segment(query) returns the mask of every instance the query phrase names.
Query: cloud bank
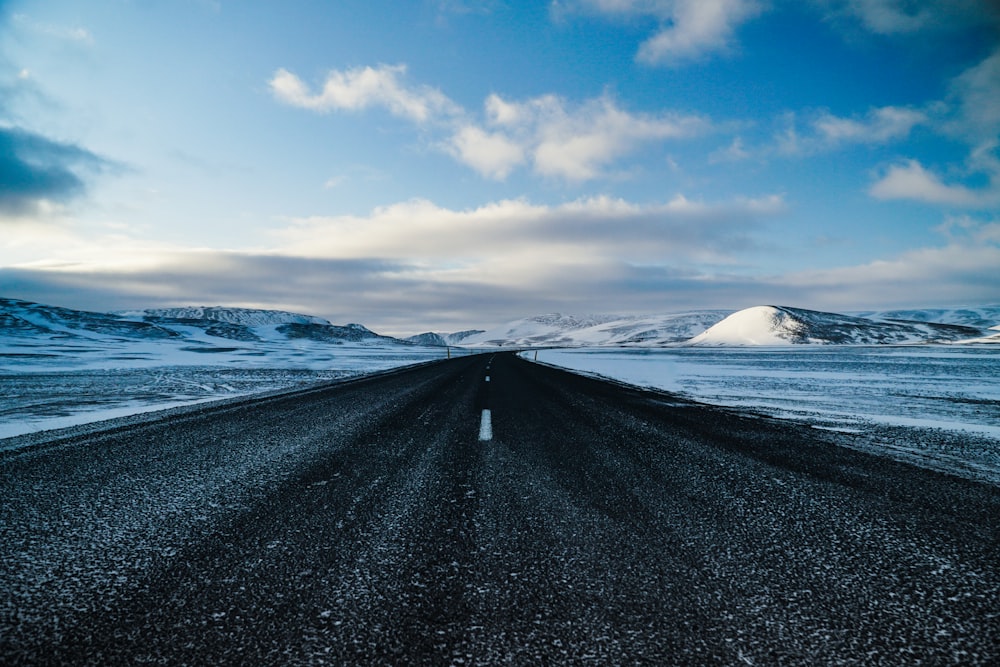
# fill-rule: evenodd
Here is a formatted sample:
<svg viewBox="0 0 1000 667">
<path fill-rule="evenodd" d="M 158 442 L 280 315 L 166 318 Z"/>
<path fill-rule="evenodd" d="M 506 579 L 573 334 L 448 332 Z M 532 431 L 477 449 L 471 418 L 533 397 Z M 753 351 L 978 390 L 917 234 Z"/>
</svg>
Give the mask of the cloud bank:
<svg viewBox="0 0 1000 667">
<path fill-rule="evenodd" d="M 941 229 L 947 241 L 941 246 L 915 249 L 886 260 L 827 269 L 769 274 L 746 261 L 769 256 L 755 241 L 759 231 L 786 213 L 787 204 L 777 195 L 717 202 L 695 201 L 679 195 L 663 203 L 642 205 L 611 197 L 584 198 L 553 207 L 520 200 L 503 200 L 468 209 L 450 209 L 422 199 L 376 208 L 367 215 L 289 219 L 271 249 L 239 252 L 141 245 L 122 238 L 90 239 L 64 239 L 65 250 L 53 249 L 51 262 L 0 268 L 0 292 L 39 301 L 98 310 L 192 304 L 279 308 L 319 315 L 338 322 L 359 321 L 381 332 L 398 334 L 487 326 L 525 315 L 544 312 L 602 312 L 651 313 L 693 308 L 738 308 L 763 303 L 789 303 L 830 310 L 936 305 L 996 299 L 995 272 L 1000 263 L 1000 224 L 995 220 L 964 217 Z"/>
</svg>

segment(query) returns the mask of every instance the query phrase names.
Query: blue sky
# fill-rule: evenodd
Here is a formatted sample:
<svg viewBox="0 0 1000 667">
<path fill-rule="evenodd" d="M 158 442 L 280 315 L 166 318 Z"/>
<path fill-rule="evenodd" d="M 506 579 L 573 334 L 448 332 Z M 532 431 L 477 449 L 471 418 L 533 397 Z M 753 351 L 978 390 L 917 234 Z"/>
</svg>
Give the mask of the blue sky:
<svg viewBox="0 0 1000 667">
<path fill-rule="evenodd" d="M 779 304 L 834 311 L 1000 303 L 1000 9 L 988 0 L 560 0 L 531 2 L 455 0 L 296 2 L 181 0 L 0 2 L 0 294 L 72 307 L 101 310 L 166 305 L 225 305 L 290 309 L 397 333 L 484 326 L 537 312 L 642 313 Z"/>
</svg>

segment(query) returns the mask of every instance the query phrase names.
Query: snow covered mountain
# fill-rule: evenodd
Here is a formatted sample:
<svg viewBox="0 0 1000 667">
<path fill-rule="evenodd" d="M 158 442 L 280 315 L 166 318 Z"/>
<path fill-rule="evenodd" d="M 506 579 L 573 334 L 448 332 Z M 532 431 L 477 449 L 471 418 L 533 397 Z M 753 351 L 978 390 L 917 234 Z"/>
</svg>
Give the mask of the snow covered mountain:
<svg viewBox="0 0 1000 667">
<path fill-rule="evenodd" d="M 465 340 L 470 337 L 477 334 L 483 333 L 483 330 L 474 329 L 452 333 L 442 333 L 428 332 L 408 337 L 404 340 L 418 345 L 435 346 L 457 346 L 462 345 Z"/>
<path fill-rule="evenodd" d="M 210 336 L 242 341 L 252 341 L 280 339 L 297 340 L 303 339 L 328 343 L 369 341 L 382 340 L 388 342 L 401 343 L 396 339 L 379 335 L 359 324 L 335 325 L 323 318 L 284 311 L 213 306 L 122 311 L 117 314 L 125 318 L 136 318 L 168 328 L 196 327 Z"/>
<path fill-rule="evenodd" d="M 305 340 L 329 344 L 356 343 L 379 343 L 405 345 L 404 341 L 376 334 L 360 324 L 334 325 L 322 318 L 281 311 L 217 307 L 201 307 L 137 310 L 114 313 L 99 313 L 74 310 L 7 298 L 0 298 L 0 337 L 32 338 L 50 340 L 118 340 L 147 341 L 168 340 L 209 345 L 231 345 L 233 341 L 248 343 L 286 343 Z"/>
<path fill-rule="evenodd" d="M 149 321 L 170 320 L 206 320 L 252 327 L 261 326 L 291 324 L 309 324 L 330 325 L 329 321 L 322 318 L 283 311 L 226 307 L 218 306 L 208 307 L 195 307 L 168 308 L 119 311 L 113 314 L 125 319 L 137 319 Z"/>
<path fill-rule="evenodd" d="M 661 315 L 626 317 L 615 315 L 576 316 L 559 314 L 549 314 L 515 320 L 490 330 L 468 336 L 461 341 L 460 345 L 477 347 L 576 346 L 659 345 L 687 340 L 724 318 L 730 311 L 706 310 Z"/>
<path fill-rule="evenodd" d="M 982 335 L 982 328 L 961 325 L 922 321 L 879 320 L 779 306 L 755 306 L 734 313 L 690 340 L 687 344 L 699 346 L 714 345 L 722 346 L 741 345 L 838 344 L 864 345 L 881 344 L 903 344 L 962 341 L 976 338 Z"/>
</svg>

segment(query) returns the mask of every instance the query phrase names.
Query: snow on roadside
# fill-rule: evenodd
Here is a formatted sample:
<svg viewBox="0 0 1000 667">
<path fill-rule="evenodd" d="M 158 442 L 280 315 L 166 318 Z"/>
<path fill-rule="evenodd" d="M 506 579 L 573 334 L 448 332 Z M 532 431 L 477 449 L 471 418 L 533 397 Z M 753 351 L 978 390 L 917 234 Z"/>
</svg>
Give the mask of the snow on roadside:
<svg viewBox="0 0 1000 667">
<path fill-rule="evenodd" d="M 570 349 L 537 351 L 539 362 L 638 386 L 668 391 L 697 401 L 806 422 L 817 428 L 851 434 L 894 433 L 872 440 L 882 452 L 926 465 L 1000 482 L 1000 355 L 993 346 L 840 346 L 767 348 Z M 533 352 L 522 355 L 533 360 Z"/>
<path fill-rule="evenodd" d="M 303 342 L 252 350 L 238 345 L 228 349 L 215 347 L 210 353 L 194 351 L 186 340 L 187 350 L 173 343 L 142 342 L 128 346 L 127 351 L 88 346 L 86 350 L 40 344 L 18 350 L 23 356 L 12 354 L 9 346 L 0 365 L 0 451 L 10 445 L 2 440 L 22 435 L 226 398 L 232 398 L 334 380 L 445 358 L 444 349 L 407 346 L 350 345 L 330 346 Z"/>
</svg>

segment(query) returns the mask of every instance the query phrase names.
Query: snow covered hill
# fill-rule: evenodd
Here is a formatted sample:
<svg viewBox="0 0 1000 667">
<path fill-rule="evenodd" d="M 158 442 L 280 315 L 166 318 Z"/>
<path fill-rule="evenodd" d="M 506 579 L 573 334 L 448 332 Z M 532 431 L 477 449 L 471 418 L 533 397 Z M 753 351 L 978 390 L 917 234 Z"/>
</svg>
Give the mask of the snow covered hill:
<svg viewBox="0 0 1000 667">
<path fill-rule="evenodd" d="M 874 320 L 885 321 L 921 322 L 927 323 L 952 324 L 973 327 L 979 329 L 988 329 L 1000 324 L 1000 305 L 954 308 L 920 309 L 853 312 L 849 314 Z"/>
<path fill-rule="evenodd" d="M 111 314 L 79 311 L 9 298 L 0 298 L 0 336 L 41 337 L 52 339 L 91 339 L 104 337 L 125 339 L 158 340 L 181 337 L 178 333 L 170 329 L 146 322 L 125 320 Z"/>
<path fill-rule="evenodd" d="M 990 328 L 982 337 L 968 340 L 961 342 L 970 343 L 981 343 L 1000 344 L 1000 325 Z"/>
<path fill-rule="evenodd" d="M 983 331 L 979 328 L 961 325 L 913 321 L 879 320 L 779 306 L 755 306 L 734 313 L 688 341 L 688 345 L 736 345 L 843 344 L 861 345 L 884 344 L 906 344 L 940 342 L 956 342 L 979 337 Z"/>
<path fill-rule="evenodd" d="M 571 316 L 556 313 L 520 319 L 468 337 L 461 341 L 462 346 L 513 347 L 536 346 L 578 346 L 659 345 L 687 340 L 724 318 L 730 311 L 707 310 L 659 315 L 626 317 L 618 315 Z"/>
</svg>

